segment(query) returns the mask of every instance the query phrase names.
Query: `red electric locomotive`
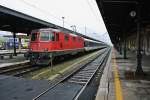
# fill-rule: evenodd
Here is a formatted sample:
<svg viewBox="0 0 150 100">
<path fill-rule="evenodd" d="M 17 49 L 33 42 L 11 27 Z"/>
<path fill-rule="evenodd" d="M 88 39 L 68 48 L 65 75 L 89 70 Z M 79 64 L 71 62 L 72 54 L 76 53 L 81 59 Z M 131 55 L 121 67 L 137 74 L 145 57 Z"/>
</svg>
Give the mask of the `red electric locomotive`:
<svg viewBox="0 0 150 100">
<path fill-rule="evenodd" d="M 60 30 L 49 28 L 45 28 L 47 29 L 41 29 L 33 30 L 31 33 L 30 50 L 31 51 L 30 60 L 33 64 L 44 65 L 46 65 L 50 63 L 51 56 L 52 57 L 68 54 L 73 54 L 79 52 L 83 52 L 84 50 L 84 39 L 81 37 L 70 33 L 68 34 L 60 31 Z"/>
</svg>

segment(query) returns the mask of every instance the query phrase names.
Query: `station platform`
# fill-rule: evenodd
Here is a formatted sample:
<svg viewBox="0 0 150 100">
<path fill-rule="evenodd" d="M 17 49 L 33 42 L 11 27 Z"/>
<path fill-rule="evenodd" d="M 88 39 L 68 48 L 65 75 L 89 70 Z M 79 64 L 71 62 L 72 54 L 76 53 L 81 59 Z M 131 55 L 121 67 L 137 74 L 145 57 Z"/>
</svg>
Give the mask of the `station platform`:
<svg viewBox="0 0 150 100">
<path fill-rule="evenodd" d="M 127 55 L 127 59 L 123 59 L 123 55 L 121 55 L 114 49 L 113 51 L 112 49 L 112 54 L 109 62 L 107 66 L 104 71 L 104 73 L 101 79 L 99 88 L 97 93 L 96 100 L 150 100 L 150 65 L 149 58 L 150 60 L 150 55 L 143 55 L 142 67 L 144 71 L 145 74 L 143 75 L 137 75 L 136 72 L 135 74 L 137 65 L 136 64 L 136 54 L 133 52 L 128 52 Z"/>
<path fill-rule="evenodd" d="M 7 56 L 3 59 L 0 60 L 0 68 L 3 67 L 12 66 L 13 65 L 25 63 L 29 62 L 30 61 L 25 58 L 27 57 L 24 57 L 24 54 L 18 54 L 17 56 L 13 56 L 13 58 L 11 59 Z"/>
<path fill-rule="evenodd" d="M 0 55 L 12 53 L 13 55 L 14 51 L 15 50 L 9 49 L 11 50 L 0 50 Z M 22 54 L 27 52 L 29 50 L 27 49 L 16 49 L 16 53 L 18 53 Z"/>
</svg>

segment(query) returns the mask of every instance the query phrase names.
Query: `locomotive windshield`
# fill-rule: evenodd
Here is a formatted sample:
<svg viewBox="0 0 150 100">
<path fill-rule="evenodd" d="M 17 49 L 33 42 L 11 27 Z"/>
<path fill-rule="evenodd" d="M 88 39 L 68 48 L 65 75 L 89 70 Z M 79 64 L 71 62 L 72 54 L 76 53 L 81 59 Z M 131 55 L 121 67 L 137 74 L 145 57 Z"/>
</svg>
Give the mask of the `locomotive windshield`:
<svg viewBox="0 0 150 100">
<path fill-rule="evenodd" d="M 31 41 L 35 41 L 37 37 L 37 34 L 36 33 L 32 33 L 31 37 Z"/>
<path fill-rule="evenodd" d="M 43 41 L 54 41 L 54 33 L 50 32 L 40 32 L 40 40 Z"/>
</svg>

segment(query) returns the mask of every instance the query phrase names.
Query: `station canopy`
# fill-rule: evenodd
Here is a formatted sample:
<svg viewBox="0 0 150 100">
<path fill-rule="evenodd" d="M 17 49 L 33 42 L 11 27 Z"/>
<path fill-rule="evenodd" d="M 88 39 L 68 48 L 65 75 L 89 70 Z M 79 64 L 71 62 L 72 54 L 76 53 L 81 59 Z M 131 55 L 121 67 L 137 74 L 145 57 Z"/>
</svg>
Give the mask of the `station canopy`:
<svg viewBox="0 0 150 100">
<path fill-rule="evenodd" d="M 0 6 L 0 30 L 7 31 L 9 31 L 17 33 L 19 32 L 24 33 L 28 33 L 33 29 L 45 27 L 54 27 L 54 25 L 41 20 L 36 18 L 31 17 L 33 16 L 26 15 L 24 14 L 10 9 L 2 6 Z"/>
<path fill-rule="evenodd" d="M 31 31 L 31 30 L 35 29 L 44 28 L 55 28 L 60 30 L 66 33 L 73 33 L 83 37 L 89 39 L 101 42 L 101 41 L 95 39 L 73 31 L 62 27 L 46 21 L 33 17 L 29 15 L 27 15 L 21 12 L 16 11 L 6 7 L 0 5 L 0 30 L 13 32 L 16 33 L 25 33 L 29 34 Z"/>
<path fill-rule="evenodd" d="M 118 42 L 119 42 L 120 39 L 123 39 L 124 36 L 123 35 L 129 36 L 135 34 L 137 30 L 137 24 L 139 21 L 141 30 L 150 24 L 150 0 L 96 0 L 98 6 L 103 18 L 105 24 L 111 39 L 114 44 Z"/>
</svg>

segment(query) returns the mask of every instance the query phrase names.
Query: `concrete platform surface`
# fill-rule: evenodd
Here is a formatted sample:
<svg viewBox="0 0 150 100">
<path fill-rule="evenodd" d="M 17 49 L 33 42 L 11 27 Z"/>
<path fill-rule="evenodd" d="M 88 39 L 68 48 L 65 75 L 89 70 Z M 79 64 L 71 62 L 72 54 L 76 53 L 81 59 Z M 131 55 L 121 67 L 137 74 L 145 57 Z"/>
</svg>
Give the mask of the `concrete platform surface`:
<svg viewBox="0 0 150 100">
<path fill-rule="evenodd" d="M 0 68 L 3 67 L 9 66 L 21 63 L 26 63 L 30 61 L 25 59 L 27 58 L 24 57 L 24 54 L 20 54 L 16 56 L 14 56 L 11 60 L 9 57 L 5 57 L 5 58 L 0 60 Z"/>
<path fill-rule="evenodd" d="M 142 67 L 145 73 L 145 75 L 138 75 L 134 72 L 136 72 L 136 54 L 132 52 L 128 52 L 127 56 L 129 57 L 127 59 L 123 59 L 123 56 L 119 54 L 116 50 L 113 50 L 112 57 L 110 65 L 106 67 L 102 78 L 100 84 L 98 92 L 96 98 L 96 100 L 150 100 L 150 60 L 150 56 L 143 55 L 143 65 Z M 103 78 L 104 77 L 106 78 Z"/>
<path fill-rule="evenodd" d="M 9 50 L 0 50 L 0 55 L 11 53 L 12 53 L 13 55 L 14 51 L 13 49 Z M 29 49 L 16 49 L 16 53 L 26 53 L 28 50 Z"/>
</svg>

